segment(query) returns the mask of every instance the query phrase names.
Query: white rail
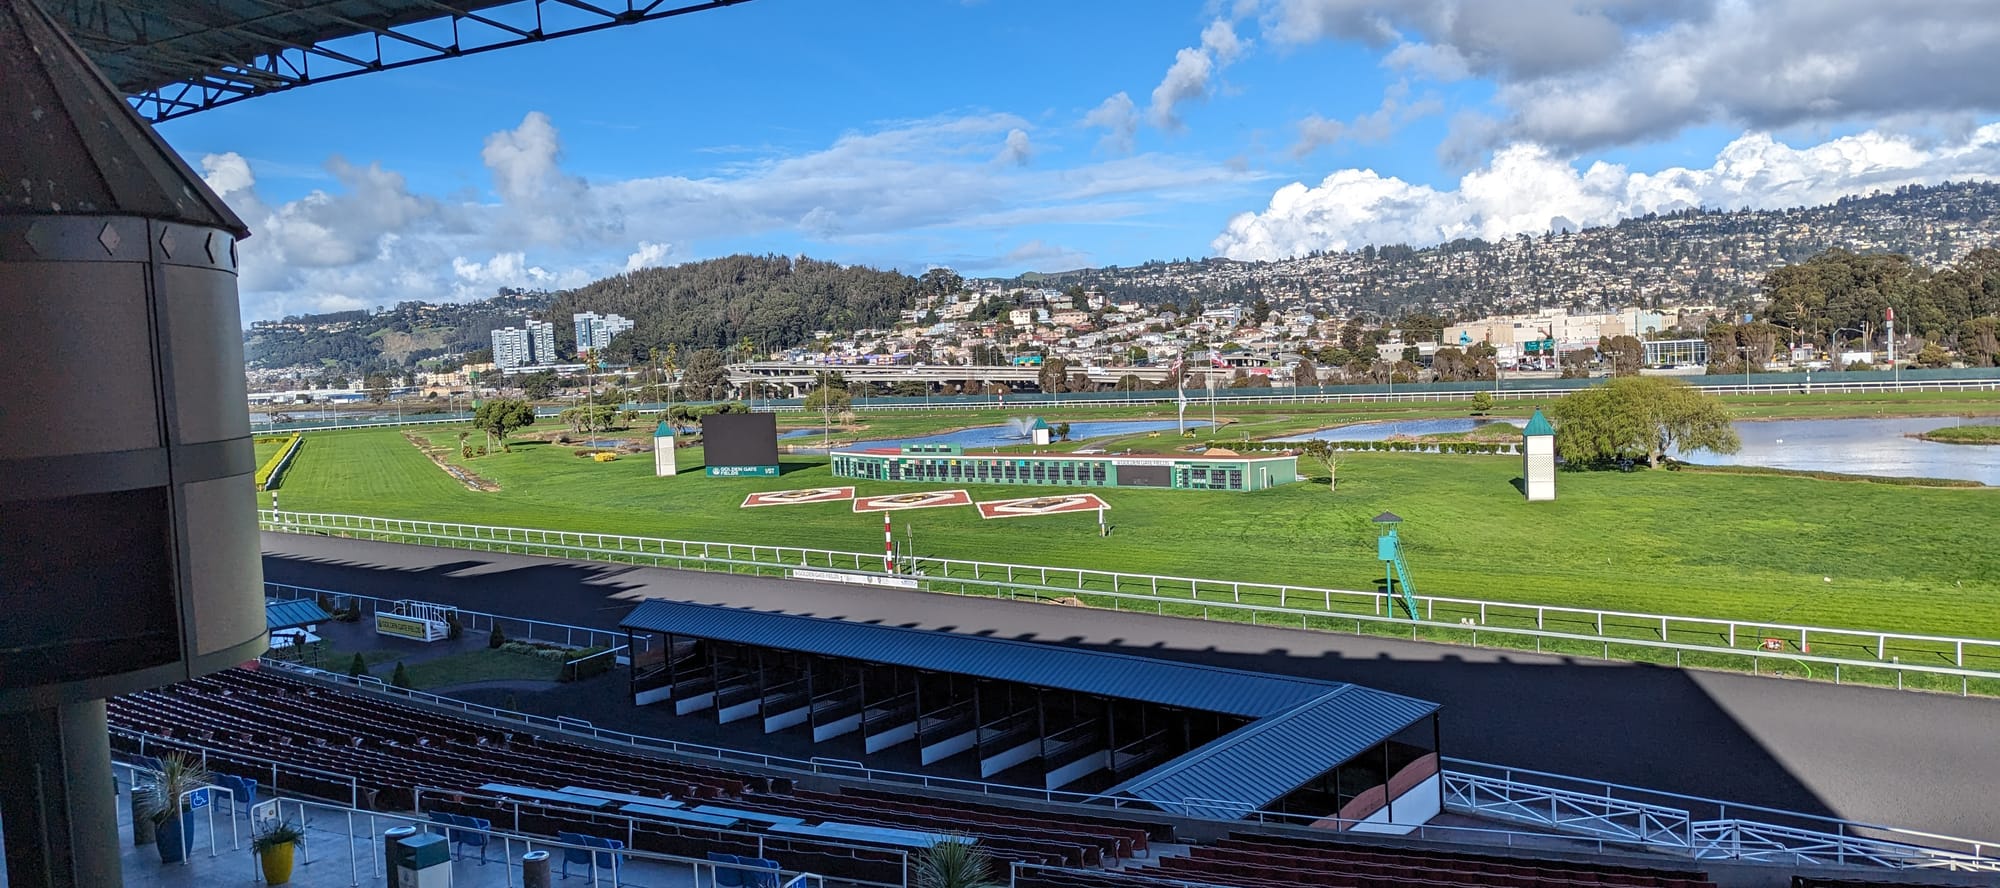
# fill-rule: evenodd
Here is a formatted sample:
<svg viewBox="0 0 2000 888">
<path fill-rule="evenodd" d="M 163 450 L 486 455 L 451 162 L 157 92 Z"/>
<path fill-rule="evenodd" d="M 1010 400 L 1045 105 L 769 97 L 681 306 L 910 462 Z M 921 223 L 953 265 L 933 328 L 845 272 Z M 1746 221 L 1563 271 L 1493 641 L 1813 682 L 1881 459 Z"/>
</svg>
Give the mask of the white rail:
<svg viewBox="0 0 2000 888">
<path fill-rule="evenodd" d="M 1595 841 L 1599 851 L 1618 844 L 1695 858 L 1762 862 L 1817 863 L 2000 873 L 2000 844 L 1658 791 L 1446 757 L 1443 774 L 1446 809 Z M 568 735 L 707 762 L 751 766 L 791 773 L 925 787 L 1064 804 L 1145 805 L 1134 800 L 870 768 L 860 763 L 830 759 L 805 760 L 674 741 L 599 728 L 583 721 L 531 715 L 419 692 L 390 688 L 375 679 L 358 679 L 295 664 L 266 660 L 267 665 L 306 677 L 396 696 L 448 709 Z M 1491 845 L 1535 845 L 1549 834 L 1502 829 L 1424 825 L 1412 837 Z M 1263 824 L 1304 826 L 1317 818 L 1252 811 L 1246 818 Z M 1243 804 L 1229 804 L 1227 814 L 1195 818 L 1237 823 L 1245 819 Z M 1714 820 L 1696 820 L 1694 812 L 1718 815 Z"/>
<path fill-rule="evenodd" d="M 1386 595 L 1378 592 L 924 556 L 905 557 L 899 569 L 935 591 L 971 593 L 975 587 L 1011 597 L 1088 596 L 1103 599 L 1116 609 L 1245 621 L 1362 634 L 1420 637 L 1490 647 L 1543 651 L 1552 642 L 1563 653 L 1595 652 L 1608 661 L 1616 649 L 1670 653 L 1676 666 L 1707 666 L 1702 657 L 1723 656 L 1722 667 L 1792 670 L 1839 683 L 1880 674 L 1904 688 L 1906 674 L 1930 676 L 1925 686 L 1942 689 L 1955 679 L 1966 696 L 1973 680 L 2000 680 L 2000 640 L 1672 615 L 1423 595 L 1416 596 L 1422 620 L 1399 619 Z M 717 571 L 785 574 L 798 568 L 878 575 L 881 553 L 692 540 L 321 513 L 271 512 L 259 512 L 263 529 L 534 555 Z"/>
</svg>

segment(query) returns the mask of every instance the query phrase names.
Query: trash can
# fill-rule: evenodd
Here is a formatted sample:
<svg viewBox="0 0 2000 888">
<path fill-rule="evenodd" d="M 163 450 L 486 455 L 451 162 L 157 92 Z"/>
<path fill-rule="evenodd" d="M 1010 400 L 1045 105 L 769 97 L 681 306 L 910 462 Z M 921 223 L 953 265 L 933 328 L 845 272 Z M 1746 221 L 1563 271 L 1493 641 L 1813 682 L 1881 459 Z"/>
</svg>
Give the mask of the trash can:
<svg viewBox="0 0 2000 888">
<path fill-rule="evenodd" d="M 389 829 L 383 833 L 384 874 L 390 885 L 396 885 L 396 862 L 398 858 L 398 846 L 401 840 L 413 837 L 419 832 L 414 826 L 402 826 Z"/>
<path fill-rule="evenodd" d="M 522 858 L 523 888 L 551 888 L 551 856 L 548 851 L 528 851 Z"/>
<path fill-rule="evenodd" d="M 425 834 L 400 840 L 397 845 L 395 877 L 393 884 L 398 888 L 448 888 L 450 881 L 450 858 L 449 843 L 445 836 L 436 834 Z"/>
</svg>

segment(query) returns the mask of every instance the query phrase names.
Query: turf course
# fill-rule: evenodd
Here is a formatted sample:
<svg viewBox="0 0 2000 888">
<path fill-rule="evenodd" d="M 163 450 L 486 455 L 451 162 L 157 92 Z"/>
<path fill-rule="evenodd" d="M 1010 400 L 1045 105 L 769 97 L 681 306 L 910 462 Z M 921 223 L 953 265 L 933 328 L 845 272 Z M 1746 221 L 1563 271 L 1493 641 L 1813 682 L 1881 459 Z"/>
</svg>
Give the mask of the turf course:
<svg viewBox="0 0 2000 888">
<path fill-rule="evenodd" d="M 1337 494 L 1319 482 L 1248 494 L 1127 490 L 1105 491 L 1115 531 L 1100 539 L 1093 514 L 983 522 L 971 508 L 899 513 L 898 536 L 911 526 L 918 554 L 1358 589 L 1369 589 L 1377 574 L 1370 517 L 1386 509 L 1402 514 L 1408 555 L 1419 592 L 1439 595 L 1880 630 L 2000 637 L 2000 560 L 1991 556 L 2000 490 L 1914 488 L 1790 477 L 1683 472 L 1565 473 L 1557 502 L 1527 505 L 1513 487 L 1519 458 L 1357 453 L 1344 460 Z M 878 552 L 881 519 L 852 513 L 846 502 L 740 510 L 747 492 L 834 484 L 823 458 L 788 456 L 783 477 L 724 479 L 703 477 L 699 449 L 680 451 L 681 477 L 655 479 L 649 454 L 596 464 L 553 444 L 530 444 L 463 464 L 502 488 L 493 494 L 471 491 L 427 460 L 395 430 L 315 433 L 286 478 L 285 509 Z M 860 482 L 860 495 L 930 489 L 923 485 Z M 1021 495 L 1018 487 L 972 485 L 975 500 Z M 449 443 L 456 430 L 437 428 L 424 432 Z M 931 427 L 971 424 L 952 419 L 931 418 Z"/>
</svg>

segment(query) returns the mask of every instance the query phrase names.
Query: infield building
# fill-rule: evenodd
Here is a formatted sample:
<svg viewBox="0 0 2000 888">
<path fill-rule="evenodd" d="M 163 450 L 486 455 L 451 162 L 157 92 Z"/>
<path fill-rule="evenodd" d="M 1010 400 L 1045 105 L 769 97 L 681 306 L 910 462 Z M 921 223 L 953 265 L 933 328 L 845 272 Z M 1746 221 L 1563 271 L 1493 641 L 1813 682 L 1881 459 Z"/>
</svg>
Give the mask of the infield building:
<svg viewBox="0 0 2000 888">
<path fill-rule="evenodd" d="M 831 454 L 833 474 L 838 477 L 873 480 L 948 483 L 1255 491 L 1299 480 L 1295 454 L 1241 454 L 1213 447 L 1202 454 L 1121 453 L 1117 454 L 1045 453 L 1030 454 L 1004 453 L 966 454 L 958 444 L 909 444 L 901 447 L 837 451 Z"/>
</svg>

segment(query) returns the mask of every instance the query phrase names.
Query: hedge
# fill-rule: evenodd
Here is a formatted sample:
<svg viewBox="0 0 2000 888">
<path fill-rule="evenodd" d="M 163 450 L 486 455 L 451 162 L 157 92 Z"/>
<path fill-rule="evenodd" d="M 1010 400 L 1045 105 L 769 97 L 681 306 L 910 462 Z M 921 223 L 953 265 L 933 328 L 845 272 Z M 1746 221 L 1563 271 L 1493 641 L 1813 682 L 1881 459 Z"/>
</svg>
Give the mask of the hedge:
<svg viewBox="0 0 2000 888">
<path fill-rule="evenodd" d="M 288 465 L 292 457 L 301 445 L 303 436 L 299 433 L 294 433 L 285 439 L 285 446 L 259 467 L 255 475 L 256 490 L 270 490 L 278 487 L 284 470 Z"/>
</svg>

